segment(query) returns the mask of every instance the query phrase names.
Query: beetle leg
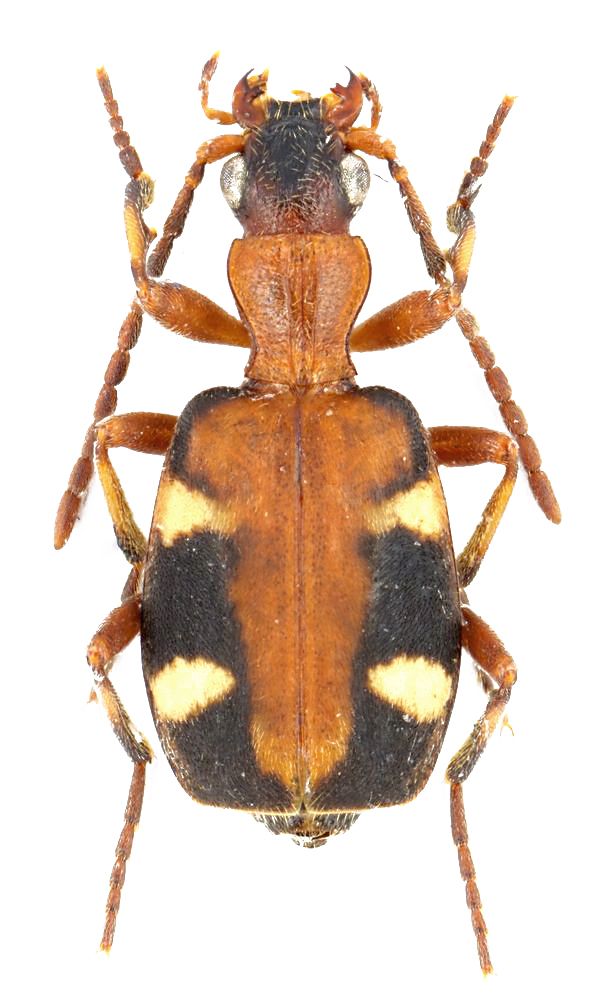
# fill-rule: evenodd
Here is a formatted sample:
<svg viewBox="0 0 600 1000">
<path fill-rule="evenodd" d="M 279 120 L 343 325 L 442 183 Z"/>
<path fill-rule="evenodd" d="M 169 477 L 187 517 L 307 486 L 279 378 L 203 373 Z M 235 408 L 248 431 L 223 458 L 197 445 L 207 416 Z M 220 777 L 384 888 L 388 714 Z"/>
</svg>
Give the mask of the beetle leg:
<svg viewBox="0 0 600 1000">
<path fill-rule="evenodd" d="M 487 169 L 488 161 L 514 99 L 506 96 L 499 106 L 479 150 L 463 179 L 455 202 L 448 208 L 447 221 L 450 231 L 456 234 L 456 241 L 446 255 L 442 254 L 432 234 L 430 220 L 408 177 L 407 170 L 397 161 L 395 146 L 388 140 L 383 140 L 371 128 L 353 128 L 343 137 L 347 147 L 386 160 L 403 197 L 412 227 L 419 237 L 428 272 L 441 287 L 434 293 L 418 292 L 389 306 L 358 326 L 352 333 L 350 343 L 352 349 L 361 351 L 378 349 L 410 343 L 438 329 L 454 315 L 462 333 L 469 342 L 473 355 L 484 372 L 488 386 L 499 405 L 504 422 L 517 443 L 534 498 L 546 516 L 555 523 L 560 523 L 561 514 L 548 477 L 541 469 L 541 459 L 537 447 L 527 431 L 527 423 L 522 412 L 512 399 L 510 386 L 502 370 L 496 367 L 494 356 L 485 340 L 480 336 L 475 318 L 465 309 L 460 307 L 461 294 L 466 284 L 475 240 L 475 222 L 471 208 L 479 189 L 478 183 Z M 446 276 L 446 260 L 452 268 L 452 283 Z"/>
<path fill-rule="evenodd" d="M 497 528 L 512 492 L 517 474 L 517 448 L 507 435 L 492 430 L 468 427 L 436 427 L 429 430 L 431 445 L 438 464 L 446 466 L 458 466 L 463 467 L 491 462 L 504 465 L 505 471 L 501 481 L 492 494 L 472 535 L 457 560 L 457 564 L 460 586 L 467 587 L 477 573 Z"/>
<path fill-rule="evenodd" d="M 142 734 L 137 731 L 107 675 L 115 656 L 139 633 L 141 617 L 141 598 L 135 594 L 112 611 L 95 634 L 88 647 L 87 658 L 93 672 L 98 697 L 106 710 L 114 732 L 133 763 L 133 772 L 124 819 L 124 825 L 116 847 L 114 864 L 111 872 L 104 930 L 100 947 L 108 952 L 112 944 L 127 862 L 130 857 L 135 830 L 139 822 L 142 805 L 145 780 L 145 767 L 152 757 L 151 749 Z"/>
<path fill-rule="evenodd" d="M 471 914 L 472 926 L 475 934 L 480 966 L 485 976 L 493 971 L 487 940 L 487 928 L 482 914 L 481 901 L 476 879 L 476 873 L 468 841 L 468 832 L 465 813 L 462 783 L 452 782 L 450 786 L 451 806 L 451 827 L 453 840 L 458 852 L 460 874 L 465 884 L 466 901 Z"/>
<path fill-rule="evenodd" d="M 517 677 L 517 672 L 514 662 L 498 637 L 488 625 L 468 607 L 462 607 L 462 644 L 472 657 L 477 665 L 493 683 L 494 687 L 489 696 L 486 710 L 475 725 L 468 739 L 453 757 L 447 769 L 447 779 L 452 782 L 462 782 L 466 780 L 482 753 L 489 739 L 503 715 Z"/>
<path fill-rule="evenodd" d="M 190 207 L 194 191 L 202 176 L 205 163 L 240 151 L 240 136 L 224 136 L 204 144 L 197 153 L 200 158 L 189 172 L 183 187 L 166 222 L 163 236 L 148 263 L 146 257 L 149 244 L 148 231 L 142 214 L 152 199 L 152 183 L 147 175 L 142 173 L 127 184 L 125 200 L 125 224 L 133 275 L 142 309 L 164 326 L 182 335 L 199 341 L 246 347 L 250 346 L 249 334 L 243 324 L 201 293 L 181 285 L 155 280 L 155 276 L 162 273 L 175 239 L 181 230 Z"/>
<path fill-rule="evenodd" d="M 416 341 L 439 329 L 455 315 L 460 303 L 460 296 L 452 286 L 445 286 L 434 291 L 420 291 L 412 293 L 380 311 L 354 328 L 350 337 L 350 350 L 359 352 L 377 350 L 406 345 Z"/>
<path fill-rule="evenodd" d="M 361 351 L 376 350 L 411 343 L 438 329 L 453 315 L 470 346 L 473 355 L 484 373 L 489 388 L 499 405 L 500 413 L 509 432 L 516 442 L 533 496 L 544 514 L 554 523 L 560 523 L 561 512 L 548 477 L 541 467 L 541 457 L 535 441 L 529 434 L 527 421 L 522 411 L 512 398 L 512 390 L 504 372 L 495 363 L 495 357 L 486 340 L 479 335 L 479 328 L 473 315 L 464 308 L 455 308 L 459 301 L 453 286 L 430 292 L 416 292 L 387 307 L 355 328 L 350 337 L 350 350 Z"/>
<path fill-rule="evenodd" d="M 343 142 L 347 149 L 360 152 L 387 161 L 392 176 L 398 184 L 413 231 L 418 235 L 428 274 L 440 285 L 448 284 L 446 273 L 446 257 L 433 236 L 430 219 L 411 182 L 406 168 L 399 163 L 395 146 L 390 140 L 383 140 L 373 128 L 355 127 L 343 135 Z"/>
<path fill-rule="evenodd" d="M 116 350 L 110 360 L 94 410 L 92 423 L 85 436 L 80 456 L 73 467 L 66 490 L 60 502 L 55 521 L 54 546 L 61 549 L 69 538 L 88 490 L 93 471 L 94 430 L 97 423 L 115 412 L 117 401 L 117 387 L 124 378 L 128 368 L 130 353 L 140 337 L 144 310 L 135 298 L 120 329 Z M 182 233 L 195 190 L 202 179 L 205 163 L 217 158 L 236 151 L 241 137 L 223 136 L 199 147 L 194 165 L 188 173 L 184 184 L 164 225 L 163 233 L 148 261 L 147 273 L 149 280 L 162 276 L 175 240 Z M 179 331 L 188 336 L 207 341 L 216 335 L 218 342 L 249 346 L 243 325 L 207 299 L 194 293 L 187 329 Z M 102 68 L 97 74 L 121 161 L 132 182 L 144 176 L 141 162 L 125 131 L 106 71 Z M 171 293 L 167 293 L 167 307 L 159 300 L 157 311 L 169 309 L 177 317 L 180 300 Z M 140 218 L 138 228 L 148 248 L 154 235 Z M 238 339 L 230 342 L 227 337 L 236 335 Z M 231 140 L 236 140 L 235 148 L 230 150 Z M 177 329 L 177 323 L 167 323 L 173 329 Z M 161 293 L 154 291 L 155 298 L 161 299 Z"/>
<path fill-rule="evenodd" d="M 501 415 L 507 428 L 516 441 L 534 498 L 546 516 L 555 524 L 561 521 L 561 512 L 548 477 L 541 469 L 541 458 L 535 442 L 528 433 L 528 426 L 523 412 L 512 399 L 512 391 L 504 372 L 495 365 L 495 358 L 488 344 L 479 334 L 479 328 L 474 316 L 465 307 L 456 311 L 456 320 L 461 331 L 469 343 L 474 357 L 484 373 L 489 389 L 499 405 Z M 505 97 L 487 131 L 485 141 L 480 145 L 479 155 L 473 159 L 459 189 L 456 201 L 448 208 L 447 219 L 449 229 L 458 236 L 447 256 L 453 272 L 453 287 L 461 293 L 466 284 L 475 236 L 475 225 L 471 207 L 479 189 L 478 182 L 487 169 L 489 157 L 498 138 L 501 126 L 513 103 L 513 98 Z"/>
<path fill-rule="evenodd" d="M 115 852 L 115 860 L 111 873 L 109 883 L 109 892 L 106 905 L 105 925 L 100 945 L 102 950 L 108 952 L 112 946 L 121 896 L 125 875 L 126 865 L 131 853 L 135 831 L 139 824 L 144 794 L 146 762 L 135 762 L 133 768 L 133 772 L 124 817 L 124 823 Z"/>
<path fill-rule="evenodd" d="M 181 234 L 196 190 L 204 175 L 206 165 L 236 153 L 243 152 L 246 137 L 242 134 L 219 136 L 202 144 L 197 151 L 194 163 L 187 174 L 182 188 L 165 223 L 163 233 L 148 261 L 147 253 L 154 234 L 146 225 L 143 214 L 153 200 L 154 182 L 142 169 L 136 154 L 135 168 L 130 168 L 121 151 L 121 159 L 131 179 L 125 190 L 125 224 L 132 270 L 142 308 L 165 326 L 193 339 L 236 346 L 249 346 L 248 335 L 242 323 L 203 295 L 184 286 L 158 282 L 154 279 L 162 275 L 176 238 Z M 109 113 L 116 144 L 122 146 L 129 141 L 129 135 L 122 130 L 122 119 L 115 116 L 117 105 L 112 99 L 112 91 L 105 71 L 100 71 L 99 79 Z"/>
<path fill-rule="evenodd" d="M 353 129 L 343 138 L 347 146 L 388 161 L 390 172 L 398 184 L 413 230 L 419 237 L 427 271 L 440 287 L 436 292 L 419 292 L 408 296 L 389 306 L 358 326 L 352 335 L 350 345 L 353 350 L 373 350 L 410 343 L 440 328 L 448 319 L 457 314 L 466 282 L 475 240 L 475 223 L 471 207 L 479 189 L 475 184 L 485 172 L 502 124 L 513 102 L 511 98 L 505 98 L 499 107 L 479 151 L 479 155 L 471 161 L 470 169 L 463 180 L 456 200 L 448 209 L 447 218 L 449 229 L 457 235 L 453 247 L 444 255 L 433 237 L 430 220 L 408 176 L 406 168 L 399 163 L 394 145 L 388 140 L 383 140 L 371 129 Z M 451 265 L 453 276 L 451 283 L 446 274 L 447 261 Z"/>
<path fill-rule="evenodd" d="M 156 281 L 154 276 L 162 273 L 175 239 L 181 230 L 190 208 L 194 191 L 203 176 L 205 164 L 240 151 L 243 147 L 242 136 L 221 136 L 202 145 L 197 154 L 198 159 L 187 175 L 186 181 L 165 224 L 164 234 L 148 263 L 146 258 L 151 239 L 142 215 L 153 199 L 153 183 L 147 174 L 141 173 L 130 181 L 126 188 L 125 199 L 125 225 L 132 271 L 142 309 L 164 326 L 192 339 L 235 346 L 250 346 L 249 335 L 242 323 L 199 292 L 178 284 Z"/>
<path fill-rule="evenodd" d="M 131 568 L 121 594 L 121 600 L 122 604 L 127 603 L 129 599 L 135 597 L 141 593 L 141 587 L 143 579 L 143 562 L 137 562 Z M 89 697 L 90 702 L 97 701 L 97 697 L 95 688 L 91 689 Z M 111 661 L 106 664 L 105 670 L 107 674 L 112 669 L 113 661 Z"/>
<path fill-rule="evenodd" d="M 96 429 L 96 458 L 99 475 L 111 517 L 118 545 L 135 569 L 143 560 L 146 549 L 146 540 L 136 523 L 120 482 L 108 454 L 110 448 L 122 447 L 148 454 L 165 454 L 171 441 L 177 417 L 163 414 L 143 413 L 133 413 L 110 417 Z"/>
<path fill-rule="evenodd" d="M 480 146 L 478 155 L 471 160 L 470 166 L 462 181 L 456 200 L 447 210 L 447 222 L 449 230 L 458 237 L 447 255 L 453 274 L 453 283 L 461 293 L 466 284 L 475 238 L 475 223 L 471 208 L 480 188 L 478 181 L 482 178 L 488 167 L 488 160 L 499 136 L 502 125 L 514 102 L 514 98 L 506 96 L 500 104 L 486 133 L 486 138 Z"/>
<path fill-rule="evenodd" d="M 168 282 L 159 282 L 144 276 L 138 283 L 138 296 L 144 311 L 153 317 L 163 326 L 183 336 L 196 341 L 249 348 L 251 344 L 249 333 L 243 324 L 217 305 L 197 291 L 182 285 Z"/>
<path fill-rule="evenodd" d="M 141 597 L 135 594 L 113 610 L 94 635 L 88 646 L 87 658 L 94 675 L 95 686 L 98 698 L 103 704 L 117 738 L 133 762 L 150 761 L 152 754 L 144 737 L 136 730 L 107 675 L 115 656 L 126 647 L 139 632 L 141 617 Z"/>
<path fill-rule="evenodd" d="M 397 183 L 413 230 L 419 237 L 421 248 L 428 273 L 441 286 L 447 285 L 446 262 L 450 263 L 453 273 L 453 284 L 458 292 L 462 292 L 466 283 L 475 237 L 474 219 L 470 209 L 479 189 L 476 185 L 487 169 L 487 162 L 497 140 L 502 125 L 513 103 L 513 98 L 505 97 L 498 108 L 477 156 L 473 159 L 460 187 L 456 201 L 448 209 L 447 220 L 449 228 L 458 237 L 447 255 L 442 252 L 433 235 L 430 219 L 409 178 L 406 167 L 400 164 L 394 144 L 389 140 L 383 140 L 373 128 L 356 127 L 343 134 L 343 141 L 346 147 L 387 161 L 391 175 Z"/>
<path fill-rule="evenodd" d="M 57 549 L 62 548 L 70 536 L 88 490 L 93 471 L 93 456 L 96 423 L 113 414 L 117 404 L 117 386 L 124 378 L 128 368 L 131 351 L 139 339 L 142 324 L 143 312 L 138 302 L 134 301 L 120 329 L 116 350 L 112 356 L 104 376 L 104 381 L 96 402 L 93 415 L 93 421 L 86 433 L 80 455 L 73 468 L 68 483 L 57 510 L 54 533 L 54 544 Z"/>
<path fill-rule="evenodd" d="M 448 765 L 446 776 L 450 783 L 452 836 L 457 848 L 461 875 L 465 883 L 467 904 L 470 910 L 482 970 L 485 974 L 493 972 L 487 942 L 487 929 L 483 918 L 474 865 L 468 843 L 468 836 L 463 799 L 462 784 L 470 774 L 498 723 L 502 718 L 517 676 L 515 664 L 499 639 L 488 625 L 468 608 L 463 606 L 462 643 L 490 682 L 491 691 L 486 709 L 475 725 L 469 737 Z"/>
</svg>

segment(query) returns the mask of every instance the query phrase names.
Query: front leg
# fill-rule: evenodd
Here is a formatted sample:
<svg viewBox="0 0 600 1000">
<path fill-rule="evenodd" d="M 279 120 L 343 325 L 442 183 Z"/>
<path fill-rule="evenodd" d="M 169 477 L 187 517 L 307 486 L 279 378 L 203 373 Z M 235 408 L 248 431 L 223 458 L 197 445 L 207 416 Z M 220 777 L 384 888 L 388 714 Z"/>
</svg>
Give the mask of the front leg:
<svg viewBox="0 0 600 1000">
<path fill-rule="evenodd" d="M 352 129 L 344 136 L 346 147 L 387 161 L 391 175 L 398 185 L 412 229 L 419 237 L 421 248 L 428 273 L 441 287 L 447 286 L 446 262 L 452 267 L 452 284 L 458 293 L 462 292 L 466 284 L 475 238 L 475 223 L 471 208 L 479 189 L 477 183 L 487 170 L 488 161 L 499 135 L 502 125 L 514 102 L 514 98 L 505 97 L 499 106 L 480 146 L 478 155 L 471 160 L 469 171 L 465 174 L 455 201 L 448 209 L 447 218 L 448 229 L 457 236 L 450 250 L 443 254 L 433 235 L 430 219 L 409 178 L 407 169 L 398 161 L 395 145 L 388 140 L 382 140 L 373 127 L 369 128 L 360 127 Z"/>
<path fill-rule="evenodd" d="M 387 307 L 353 329 L 350 339 L 350 351 L 364 352 L 402 346 L 416 341 L 439 329 L 456 314 L 461 302 L 460 295 L 454 286 L 445 286 L 432 291 L 418 291 L 407 296 Z"/>
<path fill-rule="evenodd" d="M 461 331 L 468 341 L 475 359 L 484 373 L 488 386 L 498 405 L 503 421 L 517 445 L 533 496 L 546 517 L 554 523 L 560 523 L 561 512 L 548 477 L 541 467 L 541 456 L 534 440 L 529 433 L 526 417 L 521 409 L 513 399 L 510 384 L 503 370 L 496 365 L 494 355 L 488 343 L 479 334 L 479 329 L 475 319 L 465 308 L 456 308 L 461 302 L 454 285 L 428 293 L 424 291 L 414 293 L 389 306 L 355 328 L 351 335 L 350 348 L 356 351 L 378 350 L 411 343 L 438 329 L 451 317 L 455 317 Z"/>
<path fill-rule="evenodd" d="M 248 336 L 242 324 L 204 296 L 175 285 L 162 284 L 155 280 L 163 274 L 175 240 L 181 235 L 195 192 L 203 177 L 206 164 L 243 148 L 243 136 L 222 136 L 203 144 L 199 149 L 163 228 L 163 233 L 146 265 L 146 254 L 155 234 L 143 222 L 142 213 L 152 199 L 152 182 L 144 172 L 137 152 L 124 128 L 107 72 L 100 68 L 98 79 L 121 162 L 136 189 L 129 194 L 133 202 L 129 215 L 128 239 L 135 245 L 137 281 L 145 282 L 140 296 L 134 300 L 119 332 L 117 347 L 109 362 L 93 413 L 93 421 L 85 436 L 80 455 L 75 463 L 57 511 L 53 543 L 57 549 L 62 548 L 69 538 L 86 497 L 93 472 L 93 452 L 96 424 L 116 411 L 117 389 L 127 373 L 131 352 L 139 340 L 143 318 L 142 306 L 165 326 L 193 339 L 239 346 L 249 346 Z M 201 86 L 205 89 L 217 63 L 210 59 L 204 68 Z"/>
<path fill-rule="evenodd" d="M 138 155 L 123 127 L 123 122 L 106 71 L 101 69 L 98 76 L 115 142 L 120 151 L 120 158 L 125 170 L 131 179 L 126 189 L 125 206 L 125 224 L 133 274 L 140 301 L 144 309 L 169 328 L 197 340 L 247 346 L 248 339 L 241 323 L 203 295 L 178 285 L 164 286 L 177 292 L 161 297 L 152 291 L 162 284 L 150 277 L 146 260 L 149 247 L 156 234 L 145 223 L 143 214 L 153 200 L 154 182 L 143 169 Z M 182 189 L 165 224 L 163 236 L 155 253 L 150 270 L 155 278 L 160 275 L 168 259 L 173 242 L 182 231 L 196 189 L 203 178 L 206 165 L 243 150 L 245 142 L 244 134 L 221 135 L 202 144 L 197 151 L 194 163 L 188 172 Z"/>
<path fill-rule="evenodd" d="M 159 281 L 148 274 L 147 253 L 152 236 L 143 219 L 143 213 L 152 200 L 153 186 L 149 176 L 142 173 L 127 184 L 125 200 L 125 224 L 132 269 L 139 300 L 143 310 L 164 326 L 193 340 L 235 346 L 250 347 L 249 334 L 243 324 L 201 293 L 179 284 Z M 239 136 L 225 136 L 201 147 L 207 162 L 240 150 Z"/>
<path fill-rule="evenodd" d="M 455 317 L 461 331 L 468 341 L 475 359 L 484 372 L 489 389 L 498 403 L 504 423 L 517 444 L 534 498 L 546 516 L 555 523 L 560 523 L 561 513 L 548 478 L 541 468 L 541 459 L 536 444 L 529 434 L 525 416 L 512 398 L 511 388 L 504 372 L 496 366 L 494 356 L 487 342 L 480 336 L 476 320 L 461 304 L 461 296 L 467 281 L 475 239 L 475 223 L 472 206 L 502 125 L 514 100 L 506 96 L 498 108 L 477 156 L 473 158 L 460 186 L 456 200 L 448 209 L 447 218 L 448 227 L 457 237 L 447 254 L 442 254 L 433 236 L 430 221 L 408 177 L 406 169 L 398 162 L 394 145 L 388 140 L 382 140 L 373 129 L 355 128 L 345 138 L 349 147 L 388 161 L 390 172 L 398 184 L 413 229 L 419 237 L 428 272 L 440 287 L 434 292 L 418 292 L 398 300 L 355 328 L 351 336 L 350 348 L 359 351 L 377 350 L 413 342 L 439 329 L 448 319 Z M 446 260 L 452 268 L 452 282 L 446 276 Z"/>
</svg>

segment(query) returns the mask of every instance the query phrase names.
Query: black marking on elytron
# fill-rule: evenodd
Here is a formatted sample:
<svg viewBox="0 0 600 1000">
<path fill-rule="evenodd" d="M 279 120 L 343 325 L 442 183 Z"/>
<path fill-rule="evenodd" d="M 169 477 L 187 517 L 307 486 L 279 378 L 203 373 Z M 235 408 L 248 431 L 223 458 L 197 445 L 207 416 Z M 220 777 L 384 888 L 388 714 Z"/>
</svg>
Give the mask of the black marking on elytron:
<svg viewBox="0 0 600 1000">
<path fill-rule="evenodd" d="M 226 697 L 188 720 L 174 723 L 155 718 L 162 745 L 174 771 L 183 786 L 192 797 L 209 804 L 248 809 L 290 809 L 291 793 L 275 778 L 263 774 L 257 766 L 250 738 L 250 695 L 240 626 L 228 596 L 228 585 L 238 559 L 232 539 L 207 531 L 178 539 L 170 546 L 163 546 L 156 535 L 151 550 L 143 594 L 141 636 L 144 674 L 148 685 L 152 677 L 176 657 L 192 660 L 199 657 L 215 662 L 233 672 L 236 685 Z"/>
<path fill-rule="evenodd" d="M 432 466 L 432 459 L 427 434 L 412 403 L 402 395 L 385 387 L 371 386 L 359 390 L 361 395 L 370 400 L 377 406 L 399 416 L 410 437 L 410 446 L 411 466 L 407 469 L 402 460 L 402 456 L 398 457 L 397 474 L 385 483 L 375 485 L 370 496 L 375 503 L 389 499 L 397 493 L 410 488 L 417 482 L 428 477 Z"/>
<path fill-rule="evenodd" d="M 195 423 L 232 398 L 236 398 L 243 394 L 243 388 L 217 387 L 200 393 L 189 402 L 178 420 L 176 428 L 170 448 L 167 464 L 174 476 L 192 488 L 200 490 L 212 499 L 216 496 L 215 488 L 199 468 L 189 471 L 186 462 L 190 436 Z"/>
<path fill-rule="evenodd" d="M 334 773 L 316 787 L 310 808 L 316 810 L 359 810 L 377 806 L 397 804 L 412 799 L 427 781 L 438 755 L 449 718 L 429 723 L 420 723 L 403 714 L 365 689 L 356 690 L 354 727 L 347 754 Z"/>
<path fill-rule="evenodd" d="M 249 696 L 247 688 L 238 685 L 226 699 L 210 706 L 199 715 L 184 723 L 162 723 L 157 727 L 163 748 L 178 779 L 190 796 L 206 804 L 253 811 L 272 810 L 289 811 L 293 804 L 291 793 L 275 776 L 265 774 L 257 767 L 250 738 Z"/>
<path fill-rule="evenodd" d="M 427 657 L 442 664 L 457 681 L 461 646 L 461 623 L 454 560 L 448 547 L 435 541 L 422 541 L 407 529 L 396 528 L 382 536 L 368 536 L 362 539 L 361 553 L 372 568 L 371 596 L 360 643 L 353 666 L 353 729 L 346 757 L 334 773 L 316 788 L 311 808 L 349 810 L 398 803 L 413 798 L 424 785 L 436 761 L 449 719 L 453 700 L 452 695 L 443 718 L 425 723 L 416 720 L 371 692 L 368 687 L 368 672 L 371 667 L 388 662 L 402 655 Z"/>
<path fill-rule="evenodd" d="M 240 627 L 228 595 L 228 584 L 237 562 L 237 554 L 233 539 L 209 531 L 204 531 L 176 539 L 171 546 L 163 546 L 155 535 L 146 575 L 142 609 L 142 644 L 145 674 L 149 679 L 176 656 L 191 659 L 199 657 L 213 661 L 232 670 L 236 677 L 243 671 L 244 657 Z"/>
<path fill-rule="evenodd" d="M 400 655 L 423 656 L 441 663 L 450 672 L 455 672 L 459 663 L 461 624 L 454 559 L 448 543 L 421 539 L 407 528 L 396 527 L 382 536 L 364 535 L 361 545 L 361 554 L 372 568 L 371 596 L 356 662 L 357 669 L 366 668 L 390 661 Z"/>
</svg>

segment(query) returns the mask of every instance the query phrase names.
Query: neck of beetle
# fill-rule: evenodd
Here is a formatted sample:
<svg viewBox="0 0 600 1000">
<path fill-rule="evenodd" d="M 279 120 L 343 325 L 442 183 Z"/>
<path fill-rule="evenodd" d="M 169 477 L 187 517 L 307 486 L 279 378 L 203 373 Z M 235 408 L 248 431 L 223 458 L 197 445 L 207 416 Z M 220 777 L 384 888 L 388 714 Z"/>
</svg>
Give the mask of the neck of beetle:
<svg viewBox="0 0 600 1000">
<path fill-rule="evenodd" d="M 343 235 L 297 234 L 254 236 L 235 241 L 231 248 L 228 265 L 229 280 L 242 318 L 247 325 L 252 339 L 252 349 L 245 376 L 255 382 L 303 387 L 346 381 L 356 374 L 348 353 L 349 333 L 367 292 L 370 278 L 370 263 L 366 248 L 360 239 Z"/>
</svg>

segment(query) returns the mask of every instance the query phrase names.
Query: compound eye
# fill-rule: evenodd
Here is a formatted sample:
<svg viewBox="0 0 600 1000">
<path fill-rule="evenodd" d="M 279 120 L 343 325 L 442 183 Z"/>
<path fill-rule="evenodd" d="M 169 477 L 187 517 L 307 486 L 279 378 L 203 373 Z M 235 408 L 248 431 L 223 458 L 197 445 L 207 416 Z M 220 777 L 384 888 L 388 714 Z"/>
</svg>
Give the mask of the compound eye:
<svg viewBox="0 0 600 1000">
<path fill-rule="evenodd" d="M 370 183 L 370 174 L 366 162 L 360 157 L 354 154 L 347 154 L 340 162 L 340 172 L 342 188 L 350 204 L 354 209 L 358 209 L 362 204 L 368 191 Z"/>
<path fill-rule="evenodd" d="M 230 208 L 235 212 L 239 209 L 242 199 L 245 187 L 247 176 L 247 169 L 243 154 L 238 154 L 226 161 L 221 171 L 220 181 L 223 194 Z"/>
</svg>

